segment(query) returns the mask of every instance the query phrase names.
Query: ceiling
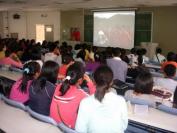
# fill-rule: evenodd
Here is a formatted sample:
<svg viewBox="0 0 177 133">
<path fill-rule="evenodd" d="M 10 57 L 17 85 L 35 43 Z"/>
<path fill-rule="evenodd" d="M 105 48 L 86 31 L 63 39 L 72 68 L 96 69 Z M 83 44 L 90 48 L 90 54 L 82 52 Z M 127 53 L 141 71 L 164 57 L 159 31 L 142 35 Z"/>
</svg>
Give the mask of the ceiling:
<svg viewBox="0 0 177 133">
<path fill-rule="evenodd" d="M 0 9 L 1 11 L 6 10 L 57 10 L 55 9 L 63 10 L 80 9 L 82 8 L 87 9 L 106 8 L 111 8 L 136 7 L 143 7 L 162 6 L 177 6 L 177 0 L 0 0 Z"/>
</svg>

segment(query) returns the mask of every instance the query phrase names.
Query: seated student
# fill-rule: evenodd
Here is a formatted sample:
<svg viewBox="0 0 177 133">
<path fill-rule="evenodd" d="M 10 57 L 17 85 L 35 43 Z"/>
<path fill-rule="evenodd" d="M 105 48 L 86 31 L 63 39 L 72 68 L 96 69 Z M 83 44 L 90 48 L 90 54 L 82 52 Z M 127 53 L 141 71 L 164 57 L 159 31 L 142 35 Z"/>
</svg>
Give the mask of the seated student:
<svg viewBox="0 0 177 133">
<path fill-rule="evenodd" d="M 64 54 L 63 56 L 62 54 L 62 64 L 60 68 L 59 69 L 58 79 L 64 79 L 65 78 L 68 67 L 73 63 L 73 60 L 72 55 L 68 54 Z"/>
<path fill-rule="evenodd" d="M 73 128 L 75 127 L 75 123 L 80 102 L 82 99 L 88 96 L 88 93 L 87 93 L 81 89 L 80 84 L 83 82 L 84 76 L 85 71 L 83 66 L 82 63 L 78 62 L 73 63 L 75 64 L 70 65 L 67 71 L 66 77 L 63 83 L 57 85 L 52 101 L 50 109 L 50 115 L 53 119 L 59 123 L 60 122 L 62 122 L 68 126 L 68 127 Z M 90 94 L 93 94 L 95 90 L 95 88 L 93 85 L 89 87 L 90 91 Z M 91 82 L 90 80 L 89 82 Z"/>
<path fill-rule="evenodd" d="M 94 61 L 88 61 L 86 64 L 86 70 L 87 72 L 91 72 L 91 73 L 95 71 L 101 64 L 100 58 L 100 54 L 99 53 L 95 53 L 94 56 Z"/>
<path fill-rule="evenodd" d="M 58 63 L 59 67 L 61 64 L 61 57 L 59 49 L 57 45 L 58 44 L 52 44 L 54 43 L 50 44 L 49 45 L 49 52 L 45 54 L 44 58 L 44 62 L 51 60 L 52 61 L 56 61 L 54 62 Z"/>
<path fill-rule="evenodd" d="M 149 57 L 146 56 L 147 50 L 144 48 L 141 49 L 143 58 L 143 63 L 148 63 L 149 61 Z"/>
<path fill-rule="evenodd" d="M 95 71 L 94 75 L 94 79 L 96 83 L 96 90 L 95 94 L 88 97 L 82 100 L 80 104 L 79 109 L 78 115 L 75 127 L 76 131 L 83 133 L 111 133 L 115 132 L 119 133 L 123 133 L 127 127 L 128 123 L 127 106 L 125 101 L 123 97 L 117 95 L 110 91 L 113 81 L 113 73 L 111 69 L 107 66 L 101 66 Z"/>
<path fill-rule="evenodd" d="M 32 83 L 29 90 L 29 107 L 36 112 L 45 115 L 49 115 L 50 106 L 54 91 L 55 91 L 55 84 L 57 80 L 58 71 L 59 67 L 57 63 L 53 61 L 48 61 L 46 62 L 45 62 L 41 70 L 41 72 L 38 78 L 32 82 Z"/>
<path fill-rule="evenodd" d="M 37 78 L 40 72 L 40 65 L 36 62 L 29 62 L 25 64 L 23 68 L 23 74 L 22 78 L 21 78 L 14 83 L 11 89 L 10 95 L 9 98 L 16 101 L 23 103 L 27 103 L 29 99 L 29 88 L 32 82 L 32 80 Z"/>
<path fill-rule="evenodd" d="M 3 65 L 8 65 L 20 68 L 24 67 L 23 66 L 23 65 L 20 61 L 16 61 L 14 60 L 10 57 L 11 53 L 9 50 L 6 50 L 5 53 L 5 57 L 2 59 L 0 59 L 0 64 Z"/>
<path fill-rule="evenodd" d="M 138 104 L 143 104 L 141 103 L 145 102 L 143 103 L 154 107 L 155 105 L 156 100 L 154 95 L 150 94 L 152 93 L 153 84 L 153 80 L 152 76 L 149 72 L 143 71 L 145 72 L 140 73 L 136 79 L 135 83 L 134 90 L 130 90 L 126 91 L 125 95 L 125 99 L 128 100 L 133 103 Z"/>
<path fill-rule="evenodd" d="M 117 79 L 121 81 L 125 82 L 125 81 L 127 74 L 128 67 L 127 63 L 126 63 L 120 59 L 122 58 L 118 57 L 120 56 L 120 49 L 118 48 L 114 48 L 113 51 L 113 56 L 115 57 L 106 60 L 107 64 L 112 70 L 114 74 L 114 78 L 113 78 L 114 80 Z"/>
<path fill-rule="evenodd" d="M 171 52 L 170 51 L 167 55 L 167 61 L 162 64 L 162 71 L 166 65 L 171 64 L 175 66 L 177 68 L 176 55 L 175 53 Z"/>
<path fill-rule="evenodd" d="M 137 49 L 136 48 L 132 48 L 130 52 L 132 53 L 126 56 L 129 58 L 129 64 L 132 66 L 137 66 L 138 60 L 137 61 L 138 56 L 136 52 L 137 52 Z"/>
<path fill-rule="evenodd" d="M 164 62 L 165 60 L 166 62 L 166 59 L 164 55 L 162 55 L 162 49 L 161 48 L 157 48 L 156 51 L 156 53 L 153 58 L 153 61 L 156 62 L 160 63 L 160 64 Z"/>
<path fill-rule="evenodd" d="M 176 72 L 176 67 L 174 65 L 170 64 L 169 64 L 165 66 L 163 72 L 164 70 L 164 78 L 160 77 L 154 77 L 154 86 L 161 86 L 161 87 L 166 89 L 173 93 L 174 93 L 175 90 L 177 86 L 177 81 L 176 81 L 172 78 L 175 76 Z"/>
</svg>

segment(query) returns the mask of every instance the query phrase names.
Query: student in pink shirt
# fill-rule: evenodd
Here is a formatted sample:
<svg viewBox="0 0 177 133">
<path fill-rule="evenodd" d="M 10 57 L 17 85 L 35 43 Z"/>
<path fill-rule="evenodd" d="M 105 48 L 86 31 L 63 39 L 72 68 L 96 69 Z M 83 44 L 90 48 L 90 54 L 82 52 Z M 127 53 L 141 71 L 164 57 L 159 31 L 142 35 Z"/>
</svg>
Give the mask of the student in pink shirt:
<svg viewBox="0 0 177 133">
<path fill-rule="evenodd" d="M 20 61 L 16 61 L 11 58 L 10 56 L 11 54 L 9 50 L 6 50 L 5 53 L 5 57 L 1 59 L 0 60 L 0 64 L 3 65 L 8 65 L 20 68 L 24 67 L 23 66 L 23 65 Z"/>
<path fill-rule="evenodd" d="M 10 96 L 9 98 L 16 101 L 26 104 L 28 102 L 29 96 L 29 88 L 33 79 L 38 77 L 38 76 L 40 72 L 40 67 L 39 63 L 32 61 L 27 63 L 26 63 L 23 68 L 23 74 L 22 78 L 21 78 L 14 83 L 11 89 Z"/>
<path fill-rule="evenodd" d="M 81 62 L 76 62 L 70 66 L 69 67 L 67 71 L 66 77 L 63 83 L 57 85 L 52 101 L 50 109 L 50 116 L 59 123 L 62 122 L 66 125 L 71 128 L 74 128 L 75 126 L 75 122 L 77 117 L 77 113 L 79 106 L 81 100 L 86 97 L 90 94 L 93 94 L 95 91 L 95 87 L 90 79 L 90 82 L 88 79 L 89 94 L 87 93 L 82 89 L 81 90 L 80 84 L 83 82 L 85 70 Z M 88 77 L 86 75 L 86 81 Z"/>
</svg>

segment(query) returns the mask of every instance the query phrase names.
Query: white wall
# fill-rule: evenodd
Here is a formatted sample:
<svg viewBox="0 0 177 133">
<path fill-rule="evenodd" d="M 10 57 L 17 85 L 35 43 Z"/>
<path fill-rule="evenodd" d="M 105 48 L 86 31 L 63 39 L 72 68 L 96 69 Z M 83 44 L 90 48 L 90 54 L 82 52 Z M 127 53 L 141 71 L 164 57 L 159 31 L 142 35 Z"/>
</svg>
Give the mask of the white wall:
<svg viewBox="0 0 177 133">
<path fill-rule="evenodd" d="M 54 25 L 54 41 L 56 40 L 60 40 L 60 11 L 26 11 L 9 11 L 8 14 L 8 18 L 9 36 L 11 32 L 12 33 L 18 33 L 19 40 L 20 39 L 24 38 L 31 39 L 35 39 L 36 37 L 36 24 L 53 25 Z M 20 19 L 14 19 L 13 16 L 16 13 L 20 15 Z M 45 15 L 45 17 L 42 17 L 42 15 Z"/>
<path fill-rule="evenodd" d="M 11 11 L 13 12 L 8 12 L 8 20 L 9 24 L 8 22 L 9 26 L 9 33 L 18 33 L 18 35 L 19 39 L 26 38 L 27 36 L 27 31 L 26 27 L 27 23 L 26 24 L 27 19 L 26 19 L 27 17 L 26 12 L 15 12 Z M 15 14 L 19 14 L 20 16 L 20 18 L 18 19 L 14 19 L 13 16 Z"/>
<path fill-rule="evenodd" d="M 28 32 L 27 38 L 31 39 L 36 38 L 36 24 L 54 25 L 54 40 L 59 40 L 60 38 L 60 12 L 58 11 L 50 11 L 38 12 L 35 11 L 31 12 L 27 12 L 27 34 Z M 46 17 L 41 17 L 42 13 L 44 15 L 46 15 Z"/>
</svg>

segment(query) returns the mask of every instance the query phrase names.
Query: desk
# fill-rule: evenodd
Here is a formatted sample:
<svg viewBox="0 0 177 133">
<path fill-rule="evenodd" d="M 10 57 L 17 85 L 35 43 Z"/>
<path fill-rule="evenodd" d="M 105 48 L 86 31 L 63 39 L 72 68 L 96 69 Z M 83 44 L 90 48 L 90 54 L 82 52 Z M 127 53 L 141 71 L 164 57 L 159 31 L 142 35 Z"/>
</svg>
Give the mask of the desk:
<svg viewBox="0 0 177 133">
<path fill-rule="evenodd" d="M 0 69 L 0 77 L 2 77 L 6 78 L 10 80 L 16 81 L 22 77 L 22 73 L 18 72 L 11 71 L 5 70 Z"/>
<path fill-rule="evenodd" d="M 161 69 L 161 66 L 152 64 L 145 64 L 146 67 L 159 70 Z"/>
<path fill-rule="evenodd" d="M 153 108 L 149 108 L 149 113 L 144 115 L 140 115 L 132 113 L 128 115 L 129 119 L 129 120 L 137 122 L 148 125 L 154 127 L 155 127 L 166 130 L 173 132 L 177 132 L 177 116 L 175 115 L 169 114 Z M 131 107 L 134 109 L 134 106 Z"/>
</svg>

